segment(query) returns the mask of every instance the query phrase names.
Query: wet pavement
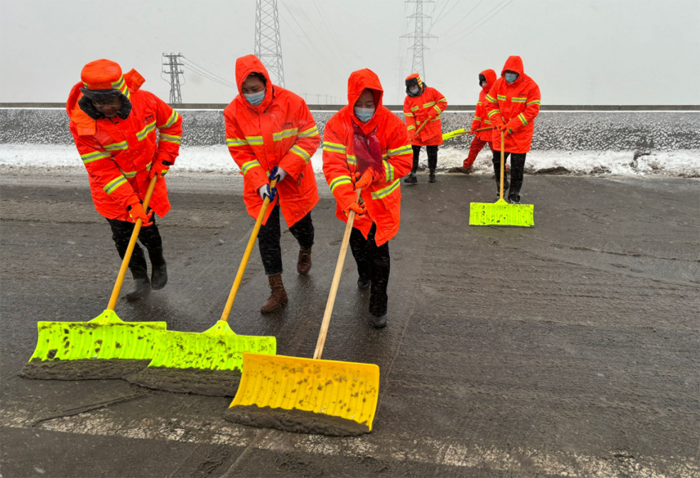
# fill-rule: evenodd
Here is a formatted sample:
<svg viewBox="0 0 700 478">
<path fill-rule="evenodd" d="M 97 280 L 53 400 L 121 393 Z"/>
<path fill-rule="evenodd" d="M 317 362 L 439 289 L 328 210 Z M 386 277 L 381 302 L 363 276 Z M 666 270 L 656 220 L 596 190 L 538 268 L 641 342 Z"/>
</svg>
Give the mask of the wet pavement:
<svg viewBox="0 0 700 478">
<path fill-rule="evenodd" d="M 379 331 L 368 326 L 368 293 L 357 290 L 354 262 L 348 254 L 323 359 L 376 363 L 381 369 L 380 399 L 372 434 L 354 438 L 311 436 L 237 426 L 222 419 L 230 399 L 151 391 L 119 380 L 68 382 L 27 380 L 15 376 L 34 350 L 37 320 L 90 320 L 105 308 L 119 264 L 107 224 L 93 209 L 83 174 L 4 169 L 0 178 L 0 345 L 2 477 L 105 477 L 362 476 L 640 476 L 699 477 L 700 431 L 700 181 L 692 179 L 647 179 L 543 176 L 525 177 L 524 201 L 535 204 L 535 229 L 468 226 L 469 201 L 493 202 L 495 184 L 485 176 L 440 175 L 433 185 L 421 174 L 418 186 L 403 186 L 401 231 L 390 244 L 392 262 L 388 327 Z M 116 311 L 126 321 L 167 321 L 169 330 L 204 331 L 218 320 L 254 221 L 244 214 L 238 176 L 178 175 L 169 178 L 173 211 L 160 222 L 171 281 L 166 288 L 134 306 L 120 298 Z M 321 201 L 312 214 L 317 233 L 310 276 L 296 275 L 297 244 L 287 230 L 281 236 L 289 305 L 283 312 L 263 317 L 258 311 L 269 291 L 256 248 L 229 320 L 234 331 L 245 335 L 276 335 L 278 354 L 306 357 L 312 356 L 344 227 L 334 216 L 334 201 L 320 178 Z"/>
</svg>

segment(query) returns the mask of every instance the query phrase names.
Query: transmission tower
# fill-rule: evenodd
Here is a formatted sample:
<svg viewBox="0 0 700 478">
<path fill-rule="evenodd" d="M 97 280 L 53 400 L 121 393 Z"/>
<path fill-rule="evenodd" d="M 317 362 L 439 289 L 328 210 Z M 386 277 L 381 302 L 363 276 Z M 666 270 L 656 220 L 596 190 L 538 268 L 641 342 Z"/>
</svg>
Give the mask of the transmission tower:
<svg viewBox="0 0 700 478">
<path fill-rule="evenodd" d="M 256 0 L 255 46 L 254 51 L 255 55 L 260 59 L 270 75 L 273 83 L 283 87 L 285 86 L 280 32 L 277 0 Z"/>
<path fill-rule="evenodd" d="M 171 53 L 169 54 L 163 53 L 163 68 L 162 73 L 171 75 L 169 81 L 165 79 L 170 85 L 169 104 L 181 104 L 182 102 L 181 88 L 180 75 L 183 75 L 183 80 L 184 78 L 183 63 L 180 61 L 183 56 L 181 53 L 177 54 Z"/>
<path fill-rule="evenodd" d="M 431 0 L 407 0 L 407 3 L 415 3 L 415 13 L 406 18 L 413 18 L 415 25 L 414 32 L 401 36 L 401 38 L 414 38 L 413 46 L 408 49 L 413 49 L 412 73 L 418 73 L 424 81 L 425 79 L 424 51 L 429 49 L 424 45 L 424 40 L 429 39 L 438 38 L 424 31 L 424 19 L 430 19 L 431 17 L 423 13 L 423 5 L 429 3 L 435 3 Z"/>
</svg>

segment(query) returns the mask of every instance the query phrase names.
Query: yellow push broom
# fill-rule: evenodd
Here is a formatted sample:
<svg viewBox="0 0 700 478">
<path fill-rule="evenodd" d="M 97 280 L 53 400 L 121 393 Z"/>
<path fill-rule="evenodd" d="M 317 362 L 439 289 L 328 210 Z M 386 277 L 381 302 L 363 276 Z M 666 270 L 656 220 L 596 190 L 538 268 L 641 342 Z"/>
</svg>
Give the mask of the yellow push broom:
<svg viewBox="0 0 700 478">
<path fill-rule="evenodd" d="M 124 322 L 117 315 L 114 310 L 142 224 L 141 218 L 137 220 L 106 310 L 94 319 L 87 322 L 56 322 L 42 321 L 38 322 L 38 339 L 35 352 L 19 374 L 23 377 L 37 379 L 72 380 L 122 378 L 145 367 L 153 355 L 156 332 L 167 328 L 166 322 Z M 143 207 L 146 211 L 158 179 L 156 174 L 150 181 L 143 203 Z"/>
<path fill-rule="evenodd" d="M 354 211 L 350 211 L 313 359 L 284 356 L 273 356 L 247 353 L 243 353 L 243 373 L 238 391 L 224 417 L 228 420 L 250 426 L 270 427 L 292 432 L 341 436 L 354 436 L 370 432 L 376 411 L 379 388 L 379 366 L 371 364 L 321 360 L 322 353 L 339 284 L 355 216 Z"/>
<path fill-rule="evenodd" d="M 459 136 L 470 133 L 470 130 L 463 128 L 461 128 L 447 133 L 444 133 L 442 136 L 443 140 L 447 140 Z M 472 132 L 481 132 L 491 130 L 494 128 L 492 127 L 486 127 L 484 128 L 477 129 Z"/>
<path fill-rule="evenodd" d="M 128 377 L 129 382 L 149 388 L 185 393 L 191 393 L 214 396 L 234 396 L 238 388 L 243 364 L 242 353 L 249 352 L 274 355 L 276 351 L 276 338 L 269 336 L 247 336 L 235 334 L 228 323 L 229 316 L 270 201 L 266 196 L 258 216 L 221 317 L 214 326 L 202 333 L 169 331 L 163 331 L 157 334 L 155 350 L 150 364 L 138 374 Z M 277 178 L 270 183 L 272 188 L 276 186 Z"/>
<path fill-rule="evenodd" d="M 504 226 L 509 226 L 530 227 L 534 226 L 534 205 L 510 204 L 503 198 L 503 191 L 505 160 L 504 147 L 505 134 L 501 131 L 501 151 L 500 174 L 500 199 L 495 203 L 470 203 L 470 220 L 469 224 L 473 226 L 487 226 L 491 225 Z"/>
</svg>

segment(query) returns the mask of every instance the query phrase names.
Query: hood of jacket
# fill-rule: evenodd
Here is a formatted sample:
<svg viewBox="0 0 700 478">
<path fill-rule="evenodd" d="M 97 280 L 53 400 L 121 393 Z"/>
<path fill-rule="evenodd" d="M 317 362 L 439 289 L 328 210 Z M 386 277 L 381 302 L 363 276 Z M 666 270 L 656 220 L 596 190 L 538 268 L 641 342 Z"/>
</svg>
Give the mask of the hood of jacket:
<svg viewBox="0 0 700 478">
<path fill-rule="evenodd" d="M 488 69 L 481 72 L 480 71 L 480 75 L 482 75 L 486 78 L 486 82 L 487 82 L 486 86 L 482 87 L 482 90 L 488 93 L 488 92 L 491 88 L 497 79 L 497 75 L 495 71 L 491 69 Z"/>
<path fill-rule="evenodd" d="M 274 88 L 267 70 L 260 60 L 254 55 L 250 54 L 237 59 L 235 67 L 236 79 L 239 95 L 237 98 L 243 105 L 258 112 L 264 112 L 271 103 L 274 96 Z M 254 106 L 249 103 L 242 92 L 242 85 L 251 73 L 258 73 L 264 76 L 266 82 L 265 97 L 259 106 Z"/>
<path fill-rule="evenodd" d="M 501 73 L 501 76 L 504 77 L 506 71 L 512 71 L 518 73 L 518 78 L 513 84 L 520 82 L 524 76 L 524 72 L 523 63 L 521 57 L 517 56 L 510 56 L 506 61 Z"/>
<path fill-rule="evenodd" d="M 374 72 L 369 69 L 363 69 L 351 73 L 348 82 L 348 110 L 353 122 L 359 126 L 364 133 L 368 133 L 376 128 L 378 124 L 378 114 L 382 109 L 383 89 L 378 77 Z M 375 106 L 375 114 L 367 123 L 363 123 L 355 116 L 354 109 L 355 104 L 358 100 L 365 89 L 371 90 L 373 95 Z"/>
</svg>

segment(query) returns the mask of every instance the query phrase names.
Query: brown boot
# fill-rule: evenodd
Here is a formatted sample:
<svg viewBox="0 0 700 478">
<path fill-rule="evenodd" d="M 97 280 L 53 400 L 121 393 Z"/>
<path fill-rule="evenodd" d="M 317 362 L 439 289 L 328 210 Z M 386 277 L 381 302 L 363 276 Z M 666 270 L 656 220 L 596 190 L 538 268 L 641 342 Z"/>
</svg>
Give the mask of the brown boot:
<svg viewBox="0 0 700 478">
<path fill-rule="evenodd" d="M 263 313 L 269 313 L 285 306 L 288 301 L 286 292 L 282 280 L 281 274 L 279 274 L 268 277 L 271 294 L 267 301 L 262 306 L 260 310 Z"/>
<path fill-rule="evenodd" d="M 312 248 L 307 249 L 300 249 L 299 253 L 297 266 L 297 270 L 300 275 L 307 275 L 312 266 L 311 255 Z"/>
</svg>

